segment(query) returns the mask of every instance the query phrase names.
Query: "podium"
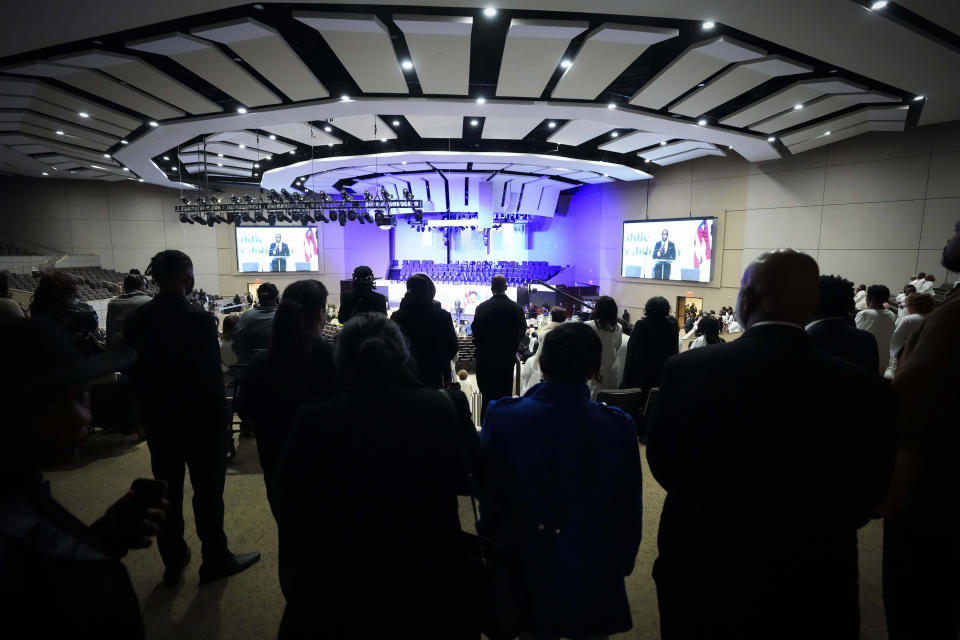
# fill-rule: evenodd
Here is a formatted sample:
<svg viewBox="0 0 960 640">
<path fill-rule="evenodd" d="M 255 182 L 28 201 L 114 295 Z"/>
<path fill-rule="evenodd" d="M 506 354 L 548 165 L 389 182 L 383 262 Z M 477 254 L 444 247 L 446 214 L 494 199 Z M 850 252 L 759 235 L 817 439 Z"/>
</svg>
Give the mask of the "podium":
<svg viewBox="0 0 960 640">
<path fill-rule="evenodd" d="M 669 280 L 671 275 L 672 266 L 676 259 L 657 259 L 653 269 L 653 279 L 664 280 Z"/>
</svg>

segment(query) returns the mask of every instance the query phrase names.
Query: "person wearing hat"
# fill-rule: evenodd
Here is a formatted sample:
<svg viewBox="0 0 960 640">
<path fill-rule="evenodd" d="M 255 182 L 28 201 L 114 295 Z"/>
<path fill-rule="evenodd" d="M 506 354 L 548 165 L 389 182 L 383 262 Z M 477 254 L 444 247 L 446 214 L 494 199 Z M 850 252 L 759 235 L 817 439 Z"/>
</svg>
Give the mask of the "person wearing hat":
<svg viewBox="0 0 960 640">
<path fill-rule="evenodd" d="M 275 314 L 279 304 L 279 290 L 273 283 L 265 282 L 260 285 L 257 290 L 258 303 L 252 308 L 243 313 L 235 329 L 233 344 L 233 350 L 237 357 L 237 364 L 245 365 L 257 352 L 268 349 Z"/>
<path fill-rule="evenodd" d="M 353 291 L 346 291 L 341 293 L 341 304 L 337 319 L 341 324 L 345 324 L 355 314 L 367 312 L 387 313 L 387 298 L 374 290 L 375 278 L 372 270 L 369 266 L 361 265 L 355 268 L 352 275 L 353 281 Z"/>
<path fill-rule="evenodd" d="M 224 505 L 223 496 L 226 468 L 224 444 L 224 414 L 227 407 L 223 379 L 216 317 L 190 303 L 187 297 L 194 287 L 193 264 L 188 255 L 176 250 L 166 250 L 154 255 L 146 272 L 159 287 L 158 295 L 128 316 L 124 329 L 125 344 L 137 350 L 138 358 L 129 373 L 139 405 L 155 478 L 166 481 L 171 507 L 158 535 L 158 547 L 165 566 L 164 583 L 169 586 L 177 586 L 192 554 L 184 539 L 183 497 L 185 468 L 189 468 L 194 493 L 193 502 L 197 534 L 202 544 L 203 563 L 200 569 L 200 583 L 204 584 L 242 571 L 258 561 L 259 553 L 236 555 L 229 551 L 224 530 Z"/>
<path fill-rule="evenodd" d="M 87 526 L 51 497 L 49 485 L 43 480 L 42 469 L 63 465 L 79 450 L 91 419 L 87 381 L 130 365 L 136 354 L 126 346 L 85 359 L 56 327 L 42 320 L 10 319 L 0 324 L 3 354 L 18 366 L 1 369 L 0 399 L 6 411 L 0 433 L 5 444 L 0 451 L 0 600 L 4 612 L 1 624 L 10 637 L 81 637 L 138 639 L 144 637 L 139 602 L 121 558 L 131 549 L 148 547 L 165 515 L 162 484 L 140 480 L 94 524 Z"/>
</svg>

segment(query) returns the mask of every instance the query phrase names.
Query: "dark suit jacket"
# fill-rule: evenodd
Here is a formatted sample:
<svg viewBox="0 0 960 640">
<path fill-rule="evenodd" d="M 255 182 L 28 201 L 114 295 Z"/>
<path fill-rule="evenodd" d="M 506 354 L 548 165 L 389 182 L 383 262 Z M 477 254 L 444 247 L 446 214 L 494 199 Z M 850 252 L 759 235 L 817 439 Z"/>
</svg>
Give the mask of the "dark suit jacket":
<svg viewBox="0 0 960 640">
<path fill-rule="evenodd" d="M 679 329 L 674 318 L 645 318 L 636 323 L 629 339 L 621 388 L 641 388 L 648 392 L 650 388 L 659 386 L 663 368 L 667 358 L 679 352 Z"/>
<path fill-rule="evenodd" d="M 655 569 L 663 638 L 769 638 L 772 627 L 780 638 L 821 637 L 857 639 L 859 628 L 857 530 L 871 518 L 888 485 L 894 460 L 896 431 L 886 416 L 896 407 L 889 387 L 876 375 L 816 349 L 801 327 L 772 324 L 751 327 L 738 340 L 681 354 L 667 362 L 648 433 L 647 457 L 654 477 L 668 491 L 661 516 Z M 812 438 L 811 424 L 820 436 Z"/>
<path fill-rule="evenodd" d="M 290 257 L 290 252 L 288 244 L 283 242 L 279 243 L 279 244 L 275 242 L 271 244 L 269 250 L 269 256 L 278 257 Z"/>
<path fill-rule="evenodd" d="M 876 339 L 871 333 L 856 328 L 852 319 L 834 318 L 828 318 L 819 321 L 807 328 L 807 332 L 812 342 L 821 349 L 843 360 L 860 366 L 872 372 L 877 372 L 879 368 L 879 359 Z"/>
<path fill-rule="evenodd" d="M 451 360 L 458 354 L 459 346 L 450 313 L 441 308 L 438 302 L 432 301 L 425 303 L 413 301 L 409 296 L 405 296 L 398 310 L 390 318 L 398 324 L 409 343 L 412 361 L 416 368 L 417 376 L 424 385 L 437 389 L 451 380 Z"/>
<path fill-rule="evenodd" d="M 505 294 L 494 294 L 491 298 L 477 306 L 472 324 L 472 334 L 478 361 L 497 364 L 508 363 L 511 367 L 526 329 L 526 320 L 521 306 L 508 298 Z"/>
<path fill-rule="evenodd" d="M 446 393 L 422 387 L 408 371 L 371 381 L 371 386 L 303 406 L 288 440 L 280 469 L 280 580 L 287 602 L 280 637 L 348 637 L 355 634 L 370 638 L 394 636 L 397 628 L 418 629 L 417 636 L 427 638 L 461 638 L 454 630 L 469 619 L 468 611 L 473 605 L 463 584 L 457 495 L 465 491 L 479 455 L 479 442 L 472 424 L 461 420 Z M 377 615 L 371 615 L 370 600 L 374 592 L 387 596 L 377 606 Z M 317 619 L 317 607 L 322 605 L 322 620 Z"/>
<path fill-rule="evenodd" d="M 127 318 L 124 329 L 124 344 L 135 349 L 139 356 L 131 368 L 130 377 L 135 389 L 142 419 L 147 426 L 148 437 L 197 425 L 212 429 L 223 429 L 225 396 L 216 318 L 210 313 L 191 303 L 183 296 L 162 293 L 137 309 Z M 155 429 L 161 433 L 151 433 Z"/>
<path fill-rule="evenodd" d="M 337 318 L 341 324 L 345 324 L 354 314 L 369 312 L 387 313 L 387 302 L 386 297 L 375 291 L 370 291 L 365 294 L 358 295 L 356 291 L 348 291 L 341 293 L 341 303 Z"/>
<path fill-rule="evenodd" d="M 654 249 L 655 259 L 673 260 L 676 259 L 676 251 L 674 242 L 668 240 L 666 249 L 661 256 L 657 253 L 662 250 L 663 240 L 656 242 Z"/>
</svg>

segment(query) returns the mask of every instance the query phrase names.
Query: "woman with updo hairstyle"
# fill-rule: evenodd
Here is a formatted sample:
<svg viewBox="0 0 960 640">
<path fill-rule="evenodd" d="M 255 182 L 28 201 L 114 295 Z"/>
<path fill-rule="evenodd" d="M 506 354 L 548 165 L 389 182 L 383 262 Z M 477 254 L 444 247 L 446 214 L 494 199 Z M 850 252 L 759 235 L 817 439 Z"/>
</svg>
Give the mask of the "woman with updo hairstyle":
<svg viewBox="0 0 960 640">
<path fill-rule="evenodd" d="M 472 424 L 462 424 L 447 392 L 424 387 L 408 366 L 409 350 L 398 325 L 379 313 L 356 314 L 344 327 L 336 347 L 336 364 L 343 378 L 343 389 L 333 397 L 305 405 L 298 414 L 278 469 L 280 582 L 287 601 L 279 637 L 391 637 L 400 629 L 415 629 L 418 638 L 479 638 L 477 630 L 470 633 L 472 603 L 467 594 L 457 496 L 468 493 L 480 444 Z"/>
<path fill-rule="evenodd" d="M 245 371 L 240 374 L 236 395 L 239 414 L 244 421 L 252 423 L 257 439 L 257 447 L 271 509 L 277 517 L 274 480 L 283 446 L 298 410 L 304 403 L 329 395 L 334 388 L 335 372 L 332 347 L 321 338 L 321 330 L 326 321 L 327 288 L 318 280 L 299 280 L 286 287 L 274 317 L 269 348 L 254 355 Z"/>
</svg>

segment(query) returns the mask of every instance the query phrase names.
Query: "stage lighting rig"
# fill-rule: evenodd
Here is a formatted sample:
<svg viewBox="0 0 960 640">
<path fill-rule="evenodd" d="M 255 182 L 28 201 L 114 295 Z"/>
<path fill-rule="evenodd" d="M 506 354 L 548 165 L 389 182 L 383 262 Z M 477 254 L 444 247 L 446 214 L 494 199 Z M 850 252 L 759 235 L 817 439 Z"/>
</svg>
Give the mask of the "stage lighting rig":
<svg viewBox="0 0 960 640">
<path fill-rule="evenodd" d="M 187 223 L 192 225 L 195 222 L 185 213 L 180 213 L 179 215 L 179 219 L 181 223 Z"/>
<path fill-rule="evenodd" d="M 240 199 L 234 194 L 233 193 L 230 197 L 231 201 L 235 204 L 240 204 Z"/>
<path fill-rule="evenodd" d="M 338 218 L 340 226 L 343 227 L 346 225 L 347 219 L 347 214 L 344 210 L 340 210 L 338 214 Z"/>
<path fill-rule="evenodd" d="M 357 214 L 355 210 L 351 209 L 347 212 L 347 219 L 350 221 L 355 221 L 357 218 Z"/>
<path fill-rule="evenodd" d="M 281 188 L 281 193 L 284 199 L 289 203 L 295 202 L 291 194 L 284 188 Z"/>
<path fill-rule="evenodd" d="M 271 212 L 267 216 L 267 222 L 270 227 L 276 226 L 277 218 L 276 214 Z"/>
</svg>

